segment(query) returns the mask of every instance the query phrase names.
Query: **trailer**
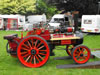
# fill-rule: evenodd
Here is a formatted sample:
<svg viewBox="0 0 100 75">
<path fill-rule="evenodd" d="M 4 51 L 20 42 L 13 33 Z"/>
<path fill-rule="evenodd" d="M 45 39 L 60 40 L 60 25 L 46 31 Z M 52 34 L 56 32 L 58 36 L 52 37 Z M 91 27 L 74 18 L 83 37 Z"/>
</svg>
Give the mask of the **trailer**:
<svg viewBox="0 0 100 75">
<path fill-rule="evenodd" d="M 0 17 L 0 30 L 3 29 L 3 18 Z"/>
<path fill-rule="evenodd" d="M 0 29 L 9 30 L 18 30 L 21 26 L 22 28 L 25 23 L 25 16 L 19 15 L 0 15 L 1 22 L 0 27 Z"/>
<path fill-rule="evenodd" d="M 100 15 L 83 15 L 82 18 L 81 28 L 82 32 L 93 33 L 100 33 Z"/>
<path fill-rule="evenodd" d="M 34 25 L 36 25 L 40 23 L 41 22 L 43 22 L 45 24 L 47 20 L 46 17 L 46 15 L 44 14 L 42 15 L 33 15 L 27 16 L 27 20 L 23 27 L 23 29 L 28 31 L 33 30 L 34 27 L 35 29 Z"/>
</svg>

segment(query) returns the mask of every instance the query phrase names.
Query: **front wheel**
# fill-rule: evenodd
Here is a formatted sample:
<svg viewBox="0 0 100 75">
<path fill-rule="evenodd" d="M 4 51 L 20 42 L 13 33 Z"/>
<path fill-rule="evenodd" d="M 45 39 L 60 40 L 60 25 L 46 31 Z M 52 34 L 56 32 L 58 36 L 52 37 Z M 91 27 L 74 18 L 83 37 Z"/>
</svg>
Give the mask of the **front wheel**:
<svg viewBox="0 0 100 75">
<path fill-rule="evenodd" d="M 28 67 L 34 68 L 43 66 L 47 61 L 50 55 L 50 51 L 48 50 L 50 50 L 47 42 L 41 37 L 33 35 L 31 35 L 27 37 L 22 40 L 19 45 L 17 50 L 17 54 L 18 58 L 22 64 Z"/>
<path fill-rule="evenodd" d="M 87 46 L 81 45 L 79 45 L 75 47 L 74 48 L 71 54 L 72 54 L 72 57 L 75 63 L 79 64 L 83 64 L 87 62 L 90 58 L 91 54 L 90 50 Z"/>
</svg>

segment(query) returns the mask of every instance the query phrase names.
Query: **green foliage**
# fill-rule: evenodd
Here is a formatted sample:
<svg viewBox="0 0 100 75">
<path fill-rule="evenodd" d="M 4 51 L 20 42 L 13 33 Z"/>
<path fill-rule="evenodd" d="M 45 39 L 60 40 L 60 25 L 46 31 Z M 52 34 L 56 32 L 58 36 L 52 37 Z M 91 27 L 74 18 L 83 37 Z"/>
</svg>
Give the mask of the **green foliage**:
<svg viewBox="0 0 100 75">
<path fill-rule="evenodd" d="M 49 7 L 48 5 L 47 12 L 47 16 L 50 17 L 55 14 L 57 13 L 57 8 L 55 6 L 51 6 Z"/>
<path fill-rule="evenodd" d="M 45 2 L 42 0 L 37 0 L 36 7 L 36 13 L 41 14 L 46 13 L 47 6 Z"/>
<path fill-rule="evenodd" d="M 34 13 L 39 14 L 43 14 L 44 13 L 48 16 L 46 17 L 50 16 L 49 17 L 55 14 L 56 9 L 57 11 L 56 7 L 46 3 L 45 0 L 4 0 L 0 0 L 0 14 L 18 14 L 29 15 Z M 37 3 L 35 2 L 37 1 Z"/>
<path fill-rule="evenodd" d="M 37 0 L 36 11 L 37 14 L 41 14 L 45 13 L 46 14 L 48 18 L 53 15 L 57 12 L 57 8 L 54 6 L 46 3 L 45 0 Z"/>
<path fill-rule="evenodd" d="M 0 0 L 0 14 L 26 14 L 30 12 L 33 13 L 35 10 L 35 6 L 36 0 Z"/>
</svg>

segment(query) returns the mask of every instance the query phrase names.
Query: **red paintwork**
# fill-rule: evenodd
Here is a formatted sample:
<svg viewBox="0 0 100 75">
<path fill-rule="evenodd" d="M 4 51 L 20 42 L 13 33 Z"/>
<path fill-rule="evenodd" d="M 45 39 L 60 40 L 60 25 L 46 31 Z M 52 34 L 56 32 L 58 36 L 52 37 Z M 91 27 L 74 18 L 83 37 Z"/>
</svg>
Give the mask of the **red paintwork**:
<svg viewBox="0 0 100 75">
<path fill-rule="evenodd" d="M 61 40 L 61 45 L 71 44 L 71 40 Z"/>
<path fill-rule="evenodd" d="M 73 28 L 71 27 L 67 27 L 67 32 L 73 32 Z"/>
<path fill-rule="evenodd" d="M 10 29 L 18 29 L 18 23 L 18 19 L 8 18 L 7 28 Z M 12 25 L 11 21 L 14 20 L 16 20 L 17 22 L 17 27 L 15 28 L 11 28 L 11 23 Z"/>
<path fill-rule="evenodd" d="M 42 31 L 40 28 L 40 30 L 36 30 L 36 34 L 39 35 L 43 32 Z"/>
<path fill-rule="evenodd" d="M 15 43 L 18 42 L 18 43 L 22 40 L 20 38 L 17 38 L 13 39 L 12 43 L 10 40 L 8 41 L 10 48 L 12 52 L 15 51 L 16 53 L 18 45 L 19 44 Z M 11 55 L 11 56 L 16 58 L 17 56 L 18 55 L 12 54 Z M 16 41 L 16 42 L 15 42 L 15 41 Z"/>
<path fill-rule="evenodd" d="M 10 19 L 8 19 L 7 29 L 10 29 Z"/>
<path fill-rule="evenodd" d="M 29 31 L 25 37 L 31 35 L 38 35 L 45 39 L 46 40 L 50 40 L 51 38 L 49 31 L 50 30 L 44 30 L 44 32 L 42 32 L 43 28 L 42 30 L 41 29 L 37 30 Z"/>
<path fill-rule="evenodd" d="M 66 38 L 75 36 L 73 35 L 68 35 L 64 34 L 60 33 L 62 34 L 53 34 L 53 38 L 65 38 L 66 36 Z"/>
<path fill-rule="evenodd" d="M 41 34 L 39 35 L 46 40 L 50 40 L 51 38 L 49 31 L 50 30 L 46 30 Z"/>
</svg>

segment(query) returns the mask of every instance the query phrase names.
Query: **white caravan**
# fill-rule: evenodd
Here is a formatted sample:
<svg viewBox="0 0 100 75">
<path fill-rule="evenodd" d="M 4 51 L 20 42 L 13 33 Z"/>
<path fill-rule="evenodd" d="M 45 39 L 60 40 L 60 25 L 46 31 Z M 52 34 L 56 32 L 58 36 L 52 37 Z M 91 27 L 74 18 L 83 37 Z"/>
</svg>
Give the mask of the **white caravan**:
<svg viewBox="0 0 100 75">
<path fill-rule="evenodd" d="M 81 28 L 82 32 L 95 33 L 100 33 L 100 15 L 83 15 L 82 18 Z"/>
<path fill-rule="evenodd" d="M 3 29 L 3 18 L 0 17 L 0 29 Z"/>
<path fill-rule="evenodd" d="M 25 16 L 19 15 L 0 15 L 0 29 L 4 29 L 5 28 L 7 30 L 16 30 L 20 28 L 21 26 L 22 28 L 25 23 Z"/>
<path fill-rule="evenodd" d="M 27 17 L 27 21 L 23 28 L 25 30 L 33 30 L 33 28 L 35 25 L 40 23 L 41 22 L 46 23 L 46 15 L 44 14 L 42 15 L 31 15 Z"/>
</svg>

